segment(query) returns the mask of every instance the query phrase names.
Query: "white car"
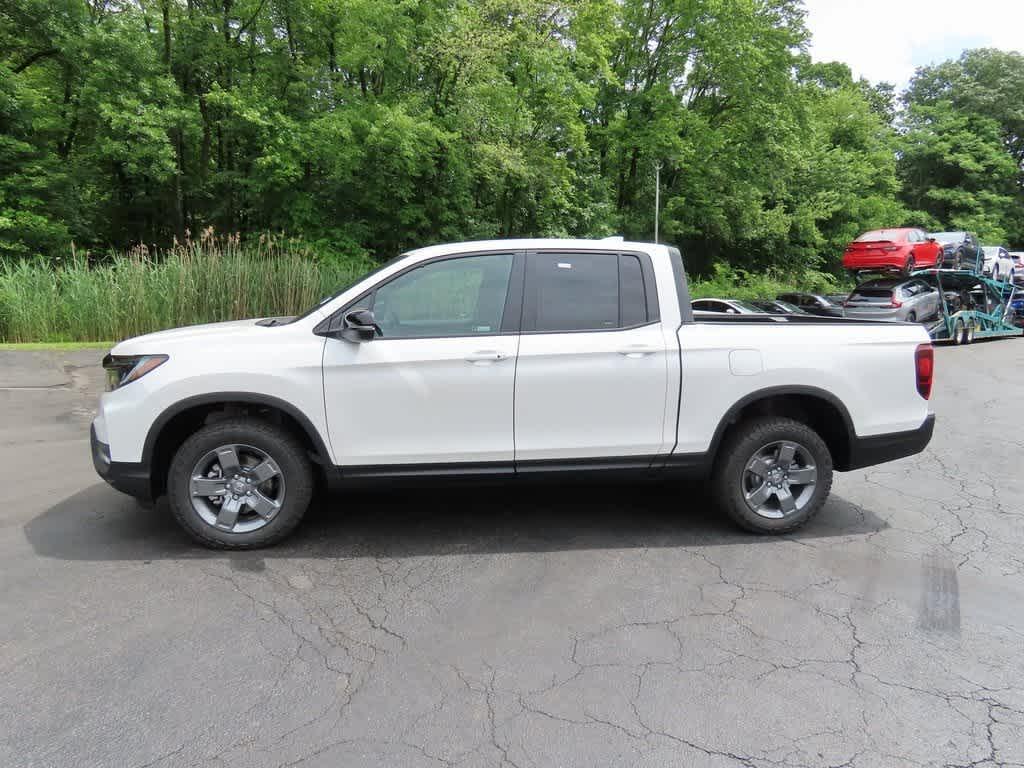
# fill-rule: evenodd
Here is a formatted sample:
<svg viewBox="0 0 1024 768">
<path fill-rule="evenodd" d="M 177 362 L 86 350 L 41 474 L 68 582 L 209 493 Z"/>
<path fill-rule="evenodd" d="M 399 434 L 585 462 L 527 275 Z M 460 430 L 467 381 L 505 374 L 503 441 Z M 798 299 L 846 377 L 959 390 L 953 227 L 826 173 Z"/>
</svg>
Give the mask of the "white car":
<svg viewBox="0 0 1024 768">
<path fill-rule="evenodd" d="M 1018 251 L 1014 251 L 1009 253 L 1014 263 L 1013 282 L 1018 285 L 1024 284 L 1024 252 Z"/>
<path fill-rule="evenodd" d="M 1014 257 L 1004 248 L 1000 246 L 983 246 L 983 273 L 995 280 L 1009 280 L 1013 279 L 1017 267 Z"/>
<path fill-rule="evenodd" d="M 695 473 L 711 476 L 722 506 L 737 523 L 756 532 L 792 531 L 818 512 L 830 490 L 833 470 L 855 469 L 920 452 L 930 440 L 935 420 L 928 407 L 933 350 L 922 327 L 804 316 L 705 315 L 695 320 L 680 251 L 662 244 L 540 239 L 460 243 L 413 250 L 296 318 L 235 321 L 159 332 L 120 342 L 103 361 L 110 378 L 91 431 L 93 462 L 99 474 L 115 488 L 143 498 L 167 494 L 173 516 L 196 541 L 218 548 L 252 548 L 280 541 L 299 523 L 311 499 L 317 475 L 332 489 L 370 480 L 449 478 L 517 482 L 582 473 Z"/>
</svg>

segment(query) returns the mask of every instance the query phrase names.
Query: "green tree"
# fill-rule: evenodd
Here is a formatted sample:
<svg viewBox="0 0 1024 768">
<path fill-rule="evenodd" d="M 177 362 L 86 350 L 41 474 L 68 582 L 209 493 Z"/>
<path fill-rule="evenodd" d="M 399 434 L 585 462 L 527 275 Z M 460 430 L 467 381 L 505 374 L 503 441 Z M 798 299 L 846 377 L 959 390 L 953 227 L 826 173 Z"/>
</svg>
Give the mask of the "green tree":
<svg viewBox="0 0 1024 768">
<path fill-rule="evenodd" d="M 1023 55 L 990 49 L 966 50 L 959 59 L 919 70 L 905 95 L 907 132 L 902 144 L 901 174 L 904 181 L 904 197 L 912 207 L 928 212 L 942 226 L 974 230 L 982 239 L 995 243 L 1011 241 L 1024 244 L 1024 59 Z"/>
</svg>

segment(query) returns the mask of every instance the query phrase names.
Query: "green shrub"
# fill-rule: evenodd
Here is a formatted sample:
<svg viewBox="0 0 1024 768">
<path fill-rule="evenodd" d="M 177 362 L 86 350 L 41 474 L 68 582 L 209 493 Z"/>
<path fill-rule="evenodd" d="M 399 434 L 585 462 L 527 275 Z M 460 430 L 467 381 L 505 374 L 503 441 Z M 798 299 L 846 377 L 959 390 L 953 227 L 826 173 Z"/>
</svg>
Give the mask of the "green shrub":
<svg viewBox="0 0 1024 768">
<path fill-rule="evenodd" d="M 719 263 L 714 266 L 714 274 L 706 278 L 695 278 L 690 281 L 691 298 L 726 298 L 746 300 L 755 299 L 771 299 L 782 293 L 794 291 L 805 291 L 817 293 L 835 293 L 844 292 L 849 287 L 842 283 L 833 275 L 814 270 L 808 270 L 798 275 L 786 275 L 772 271 L 757 273 Z"/>
</svg>

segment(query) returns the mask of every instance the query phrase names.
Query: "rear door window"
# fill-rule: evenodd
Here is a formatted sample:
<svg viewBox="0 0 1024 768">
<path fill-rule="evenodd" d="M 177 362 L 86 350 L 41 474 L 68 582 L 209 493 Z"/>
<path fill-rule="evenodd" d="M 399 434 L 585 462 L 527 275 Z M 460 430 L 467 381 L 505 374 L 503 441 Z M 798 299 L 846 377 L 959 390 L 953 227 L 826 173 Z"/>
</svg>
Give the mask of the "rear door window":
<svg viewBox="0 0 1024 768">
<path fill-rule="evenodd" d="M 653 285 L 648 287 L 640 257 L 632 254 L 602 253 L 541 253 L 528 255 L 524 305 L 523 332 L 560 332 L 612 330 L 642 325 L 658 318 L 651 313 Z"/>
</svg>

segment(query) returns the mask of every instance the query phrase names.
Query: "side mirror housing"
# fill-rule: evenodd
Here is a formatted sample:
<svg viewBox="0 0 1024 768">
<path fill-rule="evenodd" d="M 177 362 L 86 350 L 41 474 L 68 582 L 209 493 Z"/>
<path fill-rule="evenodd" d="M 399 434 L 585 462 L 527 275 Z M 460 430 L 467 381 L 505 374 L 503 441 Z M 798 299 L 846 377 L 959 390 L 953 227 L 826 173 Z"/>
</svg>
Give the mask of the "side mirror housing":
<svg viewBox="0 0 1024 768">
<path fill-rule="evenodd" d="M 351 311 L 345 315 L 340 333 L 341 338 L 354 343 L 360 343 L 372 341 L 376 335 L 381 334 L 381 328 L 376 324 L 373 311 L 365 309 Z"/>
</svg>

